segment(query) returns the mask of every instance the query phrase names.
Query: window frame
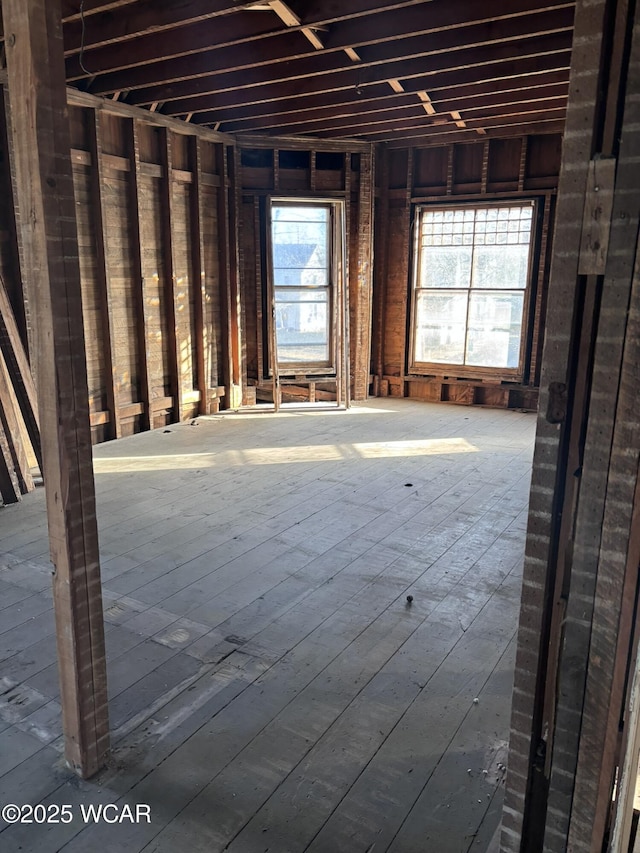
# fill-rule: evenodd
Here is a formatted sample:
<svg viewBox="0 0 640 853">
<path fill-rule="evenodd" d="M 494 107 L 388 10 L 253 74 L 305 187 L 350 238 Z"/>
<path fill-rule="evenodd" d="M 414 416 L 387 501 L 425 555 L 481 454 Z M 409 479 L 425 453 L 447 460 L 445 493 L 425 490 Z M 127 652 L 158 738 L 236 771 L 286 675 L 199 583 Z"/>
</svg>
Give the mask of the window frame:
<svg viewBox="0 0 640 853">
<path fill-rule="evenodd" d="M 344 230 L 345 224 L 344 203 L 342 199 L 322 197 L 270 196 L 267 200 L 266 235 L 266 260 L 269 301 L 272 310 L 267 312 L 269 349 L 275 348 L 268 360 L 268 376 L 273 377 L 275 363 L 279 376 L 313 376 L 338 377 L 341 348 L 346 335 L 342 320 L 344 299 L 345 241 Z M 277 330 L 275 326 L 276 292 L 288 290 L 303 291 L 305 286 L 276 286 L 274 280 L 274 264 L 272 231 L 274 207 L 305 207 L 326 208 L 329 213 L 328 244 L 329 262 L 327 267 L 329 278 L 327 288 L 308 286 L 310 290 L 327 290 L 327 314 L 329 322 L 328 343 L 328 359 L 319 361 L 293 362 L 280 362 L 277 358 Z"/>
<path fill-rule="evenodd" d="M 449 203 L 419 204 L 414 206 L 412 253 L 410 288 L 410 314 L 408 332 L 408 375 L 418 375 L 455 376 L 459 378 L 476 378 L 489 377 L 493 379 L 516 382 L 523 381 L 525 373 L 525 358 L 529 344 L 530 332 L 531 301 L 533 289 L 533 273 L 537 254 L 539 207 L 538 199 L 530 197 L 520 197 L 491 201 L 481 199 L 460 203 Z M 468 288 L 424 288 L 419 285 L 422 253 L 421 239 L 422 223 L 424 213 L 457 211 L 462 210 L 497 209 L 516 206 L 523 207 L 531 205 L 532 211 L 531 229 L 525 288 L 508 289 L 473 288 L 470 281 Z M 522 323 L 517 367 L 498 367 L 466 364 L 462 362 L 417 361 L 415 357 L 418 326 L 418 295 L 426 290 L 437 292 L 444 290 L 469 294 L 482 291 L 490 293 L 503 292 L 522 292 L 523 298 Z M 472 300 L 468 299 L 465 332 L 465 350 L 469 327 L 469 307 Z"/>
</svg>

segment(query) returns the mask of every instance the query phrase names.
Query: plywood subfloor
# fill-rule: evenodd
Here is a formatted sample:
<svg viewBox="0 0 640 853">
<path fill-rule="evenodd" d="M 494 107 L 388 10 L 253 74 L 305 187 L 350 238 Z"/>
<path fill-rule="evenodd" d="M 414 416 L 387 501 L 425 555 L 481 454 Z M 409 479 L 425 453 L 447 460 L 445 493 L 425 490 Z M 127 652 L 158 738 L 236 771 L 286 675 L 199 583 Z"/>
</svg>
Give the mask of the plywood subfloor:
<svg viewBox="0 0 640 853">
<path fill-rule="evenodd" d="M 501 805 L 530 468 L 535 418 L 528 414 L 384 399 L 356 406 L 349 411 L 216 416 L 103 445 L 95 449 L 114 753 L 110 766 L 90 783 L 74 779 L 63 766 L 43 492 L 0 512 L 0 802 L 71 805 L 71 823 L 0 825 L 2 853 L 230 851 L 234 853 L 484 853 L 495 833 Z M 85 824 L 81 805 L 149 804 L 152 821 Z"/>
</svg>

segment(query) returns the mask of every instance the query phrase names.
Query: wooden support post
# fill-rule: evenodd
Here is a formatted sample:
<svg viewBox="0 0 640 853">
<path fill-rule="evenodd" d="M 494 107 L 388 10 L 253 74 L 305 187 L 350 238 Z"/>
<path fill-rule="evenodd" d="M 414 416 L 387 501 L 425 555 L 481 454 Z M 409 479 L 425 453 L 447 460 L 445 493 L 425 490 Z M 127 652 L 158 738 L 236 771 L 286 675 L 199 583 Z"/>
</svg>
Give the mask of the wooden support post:
<svg viewBox="0 0 640 853">
<path fill-rule="evenodd" d="M 129 124 L 128 151 L 131 164 L 129 187 L 129 205 L 131 209 L 133 264 L 136 304 L 136 326 L 137 348 L 139 361 L 140 395 L 143 404 L 142 425 L 143 430 L 151 429 L 153 425 L 153 417 L 148 353 L 149 343 L 147 331 L 148 325 L 148 309 L 143 262 L 143 250 L 141 234 L 142 211 L 140 193 L 141 174 L 138 126 L 134 118 Z"/>
<path fill-rule="evenodd" d="M 106 379 L 106 401 L 109 414 L 110 432 L 112 438 L 119 438 L 122 434 L 119 397 L 118 393 L 120 381 L 115 362 L 116 343 L 114 331 L 111 320 L 113 316 L 106 230 L 107 213 L 102 189 L 104 180 L 100 111 L 92 109 L 93 121 L 89 123 L 89 144 L 93 167 L 91 172 L 92 178 L 91 186 L 95 227 L 96 265 L 103 335 L 103 351 Z"/>
<path fill-rule="evenodd" d="M 103 619 L 80 282 L 62 36 L 59 4 L 38 0 L 3 0 L 2 6 L 16 162 L 18 206 L 21 211 L 23 247 L 33 286 L 30 295 L 34 309 L 39 404 L 51 556 L 54 568 L 53 592 L 61 690 L 62 718 L 67 762 L 83 777 L 89 777 L 102 767 L 109 748 L 109 735 Z"/>
<path fill-rule="evenodd" d="M 6 362 L 11 381 L 22 415 L 31 444 L 39 466 L 42 472 L 42 456 L 38 414 L 36 388 L 9 299 L 2 279 L 0 276 L 0 348 Z"/>
<path fill-rule="evenodd" d="M 182 415 L 182 391 L 180 375 L 180 356 L 176 325 L 176 296 L 172 232 L 173 210 L 173 203 L 171 131 L 167 128 L 162 128 L 163 141 L 161 154 L 163 170 L 162 189 L 162 237 L 164 258 L 167 313 L 167 328 L 169 340 L 169 348 L 170 380 L 171 394 L 174 398 L 173 422 L 180 422 Z"/>
</svg>

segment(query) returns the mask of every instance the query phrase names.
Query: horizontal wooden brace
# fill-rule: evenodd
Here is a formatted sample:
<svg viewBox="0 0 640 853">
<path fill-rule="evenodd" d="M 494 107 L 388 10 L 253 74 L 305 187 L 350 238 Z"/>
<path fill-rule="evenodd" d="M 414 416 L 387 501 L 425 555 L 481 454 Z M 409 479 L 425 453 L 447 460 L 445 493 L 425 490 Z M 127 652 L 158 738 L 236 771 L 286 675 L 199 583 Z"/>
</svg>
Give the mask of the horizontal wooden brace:
<svg viewBox="0 0 640 853">
<path fill-rule="evenodd" d="M 104 168 L 125 172 L 130 172 L 132 167 L 129 158 L 115 155 L 102 154 L 102 164 Z M 162 165 L 148 162 L 140 162 L 140 174 L 149 177 L 161 178 L 164 173 Z M 75 148 L 70 150 L 72 162 L 86 166 L 92 166 L 92 157 L 90 152 Z M 193 183 L 193 174 L 190 170 L 172 169 L 172 177 L 175 182 Z M 219 187 L 221 183 L 220 176 L 212 173 L 203 173 L 202 182 L 205 186 Z"/>
</svg>

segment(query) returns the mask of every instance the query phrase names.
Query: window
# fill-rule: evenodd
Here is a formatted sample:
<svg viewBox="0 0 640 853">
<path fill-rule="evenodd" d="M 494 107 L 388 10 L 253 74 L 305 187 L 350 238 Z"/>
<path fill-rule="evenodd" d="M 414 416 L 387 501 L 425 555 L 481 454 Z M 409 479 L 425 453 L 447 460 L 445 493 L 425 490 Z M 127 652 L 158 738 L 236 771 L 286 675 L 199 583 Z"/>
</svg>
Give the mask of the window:
<svg viewBox="0 0 640 853">
<path fill-rule="evenodd" d="M 334 213 L 332 203 L 315 204 L 291 201 L 274 201 L 271 206 L 271 261 L 274 307 L 277 360 L 280 371 L 295 366 L 304 370 L 314 368 L 330 368 L 333 361 L 334 339 Z"/>
<path fill-rule="evenodd" d="M 516 374 L 520 368 L 525 297 L 528 288 L 534 202 L 477 207 L 418 208 L 414 279 L 411 367 L 418 370 L 437 365 L 465 366 L 471 372 L 478 369 L 495 368 Z"/>
</svg>

